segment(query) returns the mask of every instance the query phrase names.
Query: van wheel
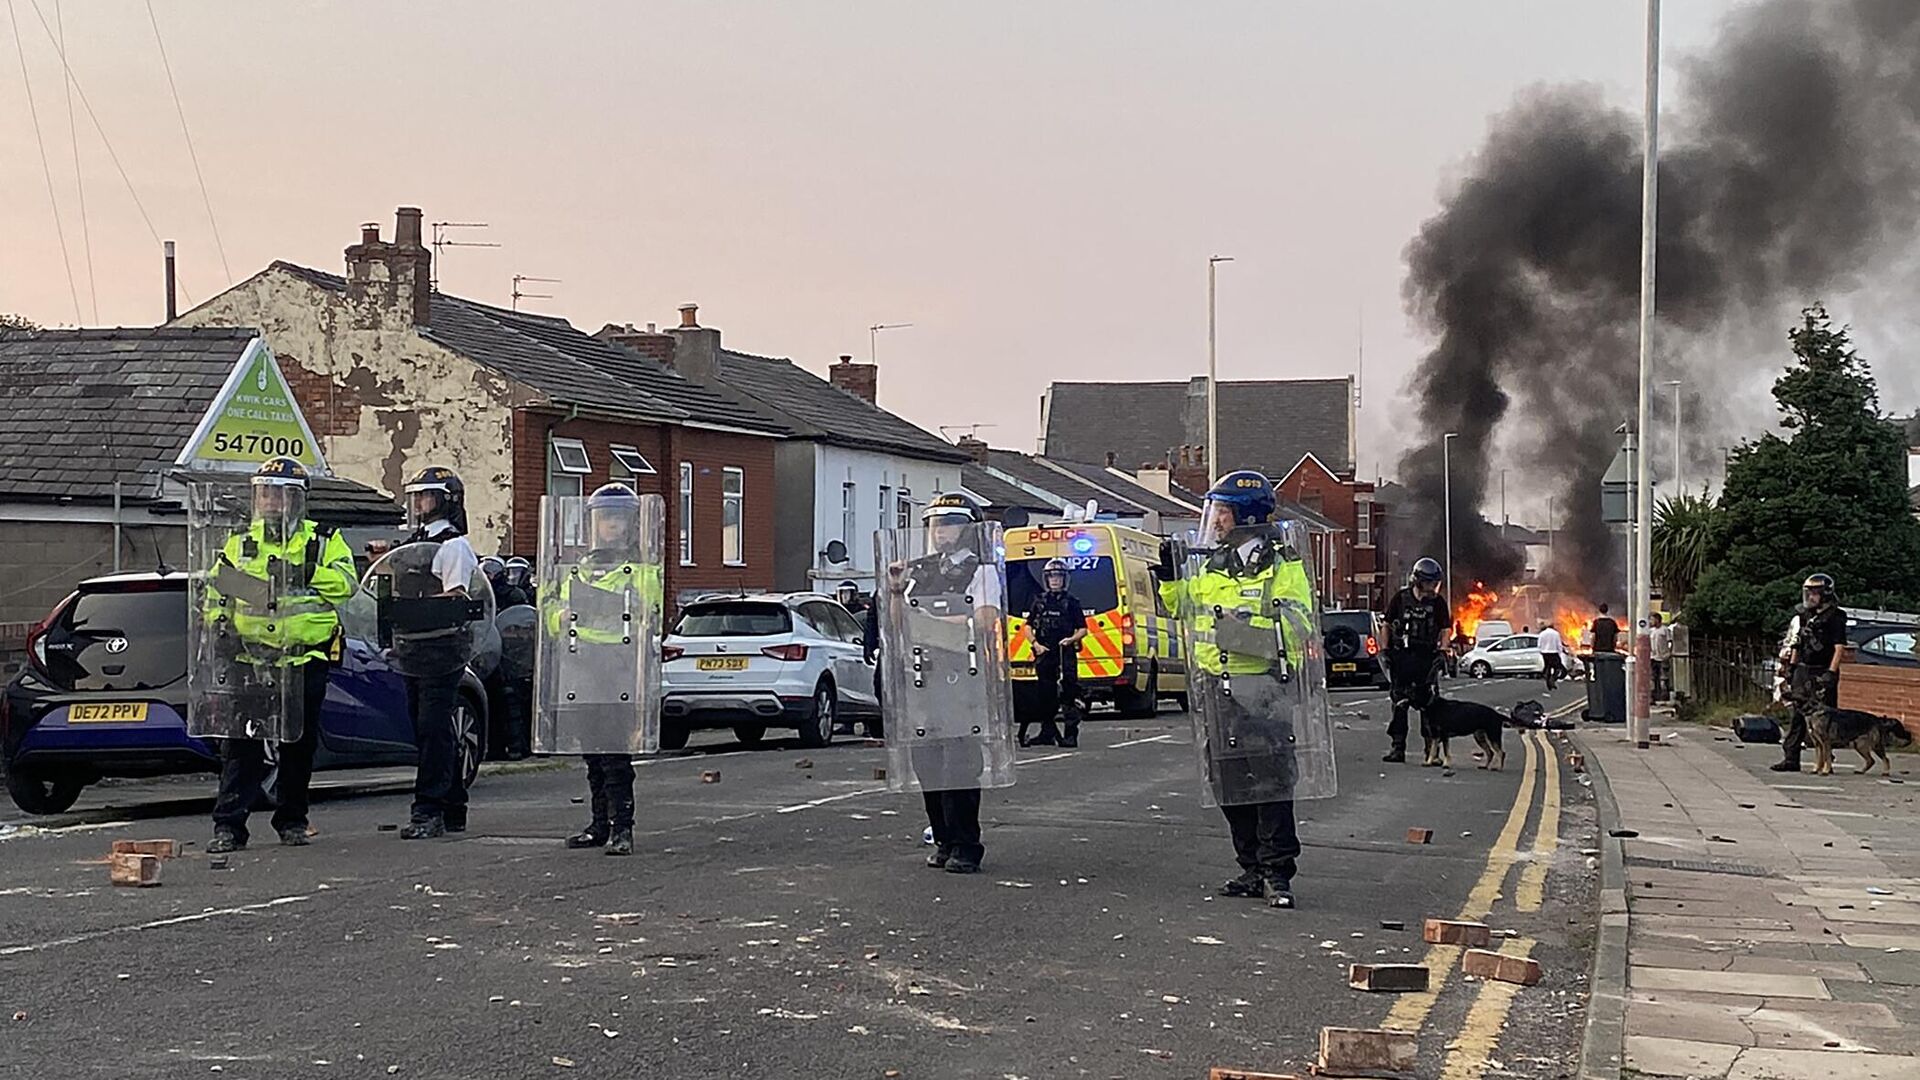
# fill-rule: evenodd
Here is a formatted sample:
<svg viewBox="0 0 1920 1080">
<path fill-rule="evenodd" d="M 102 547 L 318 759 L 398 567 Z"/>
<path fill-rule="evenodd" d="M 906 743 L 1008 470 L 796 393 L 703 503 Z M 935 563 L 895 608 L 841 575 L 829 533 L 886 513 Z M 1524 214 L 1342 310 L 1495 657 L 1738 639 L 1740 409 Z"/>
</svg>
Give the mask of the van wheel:
<svg viewBox="0 0 1920 1080">
<path fill-rule="evenodd" d="M 800 746 L 807 749 L 821 749 L 831 743 L 837 718 L 837 700 L 834 688 L 830 682 L 822 681 L 816 689 L 810 713 L 798 731 Z"/>
<path fill-rule="evenodd" d="M 1115 689 L 1115 703 L 1120 716 L 1126 719 L 1150 719 L 1156 716 L 1158 711 L 1158 672 L 1157 663 L 1150 667 L 1148 686 L 1144 694 L 1130 687 Z"/>
<path fill-rule="evenodd" d="M 666 723 L 662 725 L 660 736 L 660 749 L 667 751 L 677 751 L 685 749 L 689 740 L 691 729 L 679 724 Z"/>
<path fill-rule="evenodd" d="M 45 773 L 38 770 L 9 768 L 6 771 L 6 787 L 15 804 L 24 812 L 37 815 L 46 815 L 62 813 L 71 808 L 87 785 L 87 781 L 72 773 Z"/>
</svg>

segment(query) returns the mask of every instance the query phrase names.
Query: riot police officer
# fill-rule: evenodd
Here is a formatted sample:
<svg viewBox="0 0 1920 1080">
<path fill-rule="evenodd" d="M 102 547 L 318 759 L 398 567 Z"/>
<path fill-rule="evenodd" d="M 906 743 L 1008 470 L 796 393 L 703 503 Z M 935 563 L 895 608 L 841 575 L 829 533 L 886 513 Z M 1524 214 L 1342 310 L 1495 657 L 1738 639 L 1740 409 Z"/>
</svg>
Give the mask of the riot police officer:
<svg viewBox="0 0 1920 1080">
<path fill-rule="evenodd" d="M 249 705 L 274 710 L 289 705 L 299 710 L 299 738 L 279 744 L 277 798 L 272 824 L 283 845 L 306 846 L 310 781 L 326 689 L 341 647 L 339 609 L 354 592 L 356 580 L 352 549 L 334 529 L 316 525 L 306 514 L 307 470 L 294 458 L 278 457 L 262 463 L 252 478 L 252 520 L 245 530 L 232 533 L 224 543 L 205 594 L 207 620 L 228 619 L 239 652 L 227 660 L 229 668 L 241 665 L 277 668 L 274 679 L 281 692 L 251 695 Z M 205 850 L 216 855 L 247 847 L 247 819 L 269 770 L 263 741 L 237 737 L 222 740 L 224 761 L 213 815 L 214 837 Z M 250 594 L 271 593 L 268 603 L 250 602 Z"/>
<path fill-rule="evenodd" d="M 1407 583 L 1390 601 L 1385 615 L 1389 636 L 1387 661 L 1391 686 L 1392 714 L 1388 730 L 1391 747 L 1381 760 L 1394 763 L 1405 762 L 1409 707 L 1423 707 L 1436 690 L 1439 673 L 1445 662 L 1443 650 L 1447 648 L 1450 616 L 1445 599 L 1440 594 L 1444 574 L 1439 563 L 1430 557 L 1417 560 Z"/>
<path fill-rule="evenodd" d="M 1293 798 L 1304 769 L 1309 719 L 1295 703 L 1309 701 L 1318 681 L 1313 666 L 1303 662 L 1314 639 L 1311 577 L 1300 552 L 1274 542 L 1276 500 L 1269 480 L 1258 471 L 1244 470 L 1225 475 L 1208 491 L 1196 552 L 1184 556 L 1173 542 L 1163 543 L 1157 574 L 1162 601 L 1173 616 L 1186 622 L 1193 644 L 1190 661 L 1196 730 L 1203 746 L 1210 795 L 1228 821 L 1241 874 L 1219 888 L 1224 896 L 1266 898 L 1273 907 L 1293 907 L 1292 883 L 1300 850 Z M 1330 769 L 1330 736 L 1328 746 L 1311 752 Z"/>
<path fill-rule="evenodd" d="M 455 635 L 437 643 L 423 635 L 423 640 L 403 646 L 416 652 L 448 651 L 445 663 L 413 663 L 401 666 L 419 757 L 410 823 L 399 833 L 405 841 L 433 838 L 467 831 L 467 800 L 454 717 L 466 657 L 458 655 Z M 468 540 L 463 483 L 452 469 L 435 465 L 420 471 L 405 486 L 410 522 L 415 526 L 405 545 L 434 543 L 430 567 L 443 597 L 469 598 L 479 562 Z"/>
<path fill-rule="evenodd" d="M 1053 557 L 1044 564 L 1042 572 L 1043 591 L 1036 595 L 1025 615 L 1033 642 L 1033 651 L 1042 712 L 1042 731 L 1032 744 L 1076 747 L 1081 715 L 1078 654 L 1079 644 L 1087 637 L 1086 616 L 1082 604 L 1067 590 L 1070 580 L 1067 562 Z M 1029 745 L 1026 732 L 1030 721 L 1022 715 L 1018 737 L 1021 746 Z M 1066 730 L 1063 737 L 1056 726 L 1056 711 Z"/>
<path fill-rule="evenodd" d="M 1776 772 L 1800 772 L 1800 754 L 1807 739 L 1806 701 L 1816 698 L 1828 708 L 1837 708 L 1840 668 L 1846 637 L 1846 615 L 1839 605 L 1833 577 L 1824 573 L 1811 574 L 1803 582 L 1802 607 L 1797 611 L 1798 631 L 1789 656 L 1791 718 L 1783 746 L 1783 759 L 1769 768 Z"/>
<path fill-rule="evenodd" d="M 581 658 L 569 667 L 572 678 L 631 684 L 644 677 L 646 651 L 655 647 L 651 629 L 659 625 L 663 596 L 662 570 L 657 560 L 643 557 L 641 530 L 641 497 L 625 484 L 609 483 L 595 490 L 586 501 L 590 548 L 545 600 L 543 615 L 552 640 L 571 634 L 574 649 L 604 652 L 605 656 Z M 635 799 L 632 753 L 583 753 L 588 775 L 592 815 L 588 826 L 565 841 L 568 849 L 604 848 L 606 856 L 632 855 Z M 652 610 L 637 621 L 624 612 L 628 598 L 634 594 Z M 638 731 L 644 718 L 633 716 L 633 728 Z M 643 705 L 635 700 L 630 708 L 636 715 Z M 615 694 L 595 693 L 594 698 L 615 698 Z M 581 713 L 596 706 L 589 704 L 575 707 Z"/>
</svg>

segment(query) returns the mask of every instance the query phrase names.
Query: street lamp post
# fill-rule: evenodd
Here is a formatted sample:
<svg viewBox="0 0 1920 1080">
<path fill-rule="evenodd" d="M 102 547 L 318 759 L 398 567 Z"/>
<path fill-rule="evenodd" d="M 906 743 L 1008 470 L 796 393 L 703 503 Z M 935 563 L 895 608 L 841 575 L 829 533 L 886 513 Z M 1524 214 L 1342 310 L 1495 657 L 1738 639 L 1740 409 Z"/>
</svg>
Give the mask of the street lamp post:
<svg viewBox="0 0 1920 1080">
<path fill-rule="evenodd" d="M 1454 612 L 1455 597 L 1452 567 L 1452 543 L 1453 519 L 1451 508 L 1450 448 L 1452 440 L 1458 437 L 1458 433 L 1448 432 L 1443 435 L 1443 451 L 1444 525 L 1445 569 L 1449 616 Z"/>
<path fill-rule="evenodd" d="M 1208 259 L 1208 384 L 1207 407 L 1207 457 L 1211 477 L 1217 479 L 1221 473 L 1218 433 L 1217 321 L 1216 317 L 1217 265 L 1223 262 L 1233 261 L 1232 257 L 1215 256 Z"/>
<path fill-rule="evenodd" d="M 1646 446 L 1652 389 L 1653 323 L 1655 312 L 1655 263 L 1657 226 L 1658 116 L 1660 0 L 1647 0 L 1646 16 L 1643 188 L 1639 335 L 1638 422 L 1635 427 L 1641 441 L 1634 474 L 1637 486 L 1635 503 L 1634 570 L 1632 601 L 1633 649 L 1629 657 L 1629 730 L 1636 748 L 1645 749 L 1650 745 L 1649 729 L 1651 702 L 1649 617 L 1651 597 L 1651 528 L 1652 506 L 1651 473 Z"/>
<path fill-rule="evenodd" d="M 1683 494 L 1684 489 L 1681 482 L 1683 433 L 1682 418 L 1682 402 L 1680 389 L 1683 385 L 1683 380 L 1667 380 L 1666 385 L 1672 388 L 1674 408 L 1674 463 L 1673 482 L 1675 495 Z"/>
</svg>

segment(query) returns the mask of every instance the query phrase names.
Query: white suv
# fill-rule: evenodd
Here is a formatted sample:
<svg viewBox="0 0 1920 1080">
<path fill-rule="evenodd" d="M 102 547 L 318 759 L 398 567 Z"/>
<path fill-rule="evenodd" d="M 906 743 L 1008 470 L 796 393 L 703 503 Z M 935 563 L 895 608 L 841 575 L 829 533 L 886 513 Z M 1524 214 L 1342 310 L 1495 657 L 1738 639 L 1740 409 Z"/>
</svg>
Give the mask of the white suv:
<svg viewBox="0 0 1920 1080">
<path fill-rule="evenodd" d="M 757 745 L 769 727 L 796 728 L 802 747 L 819 748 L 831 742 L 836 724 L 857 717 L 868 721 L 869 730 L 878 730 L 878 703 L 874 689 L 875 667 L 863 657 L 863 625 L 833 598 L 817 593 L 706 596 L 683 607 L 663 646 L 662 748 L 683 749 L 693 729 L 730 728 L 744 745 Z"/>
</svg>

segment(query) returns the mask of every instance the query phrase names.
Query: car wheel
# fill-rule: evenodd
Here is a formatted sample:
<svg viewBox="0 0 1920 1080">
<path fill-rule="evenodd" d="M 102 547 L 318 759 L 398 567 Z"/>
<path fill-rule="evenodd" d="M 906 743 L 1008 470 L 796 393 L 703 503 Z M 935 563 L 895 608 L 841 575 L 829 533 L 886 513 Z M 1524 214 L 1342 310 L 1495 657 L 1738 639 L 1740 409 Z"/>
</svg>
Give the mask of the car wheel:
<svg viewBox="0 0 1920 1080">
<path fill-rule="evenodd" d="M 884 721 L 882 716 L 876 713 L 873 717 L 864 721 L 864 729 L 866 737 L 870 739 L 884 739 Z"/>
<path fill-rule="evenodd" d="M 1178 710 L 1185 712 L 1191 711 L 1190 694 L 1184 692 L 1172 696 Z"/>
<path fill-rule="evenodd" d="M 1476 661 L 1469 668 L 1469 676 L 1478 679 L 1487 679 L 1493 674 L 1490 664 L 1485 661 Z"/>
<path fill-rule="evenodd" d="M 1121 717 L 1127 719 L 1150 719 L 1156 716 L 1158 711 L 1158 677 L 1157 664 L 1150 668 L 1147 690 L 1143 693 L 1133 690 L 1131 686 L 1115 689 L 1115 705 Z"/>
<path fill-rule="evenodd" d="M 485 755 L 486 730 L 480 718 L 481 710 L 472 697 L 463 695 L 456 700 L 453 717 L 462 788 L 470 788 L 477 778 Z"/>
<path fill-rule="evenodd" d="M 689 741 L 691 729 L 683 725 L 671 723 L 663 723 L 660 732 L 660 748 L 664 751 L 677 751 L 685 749 Z"/>
<path fill-rule="evenodd" d="M 763 740 L 767 726 L 758 724 L 741 724 L 733 726 L 732 730 L 738 741 L 745 746 L 750 748 L 757 747 Z"/>
<path fill-rule="evenodd" d="M 799 729 L 799 740 L 802 748 L 813 749 L 823 748 L 831 743 L 838 710 L 837 696 L 831 683 L 823 681 L 816 689 L 810 714 Z"/>
<path fill-rule="evenodd" d="M 72 773 L 44 773 L 37 770 L 7 768 L 6 773 L 6 787 L 15 804 L 24 812 L 37 815 L 58 814 L 70 809 L 87 785 L 87 781 Z"/>
</svg>

